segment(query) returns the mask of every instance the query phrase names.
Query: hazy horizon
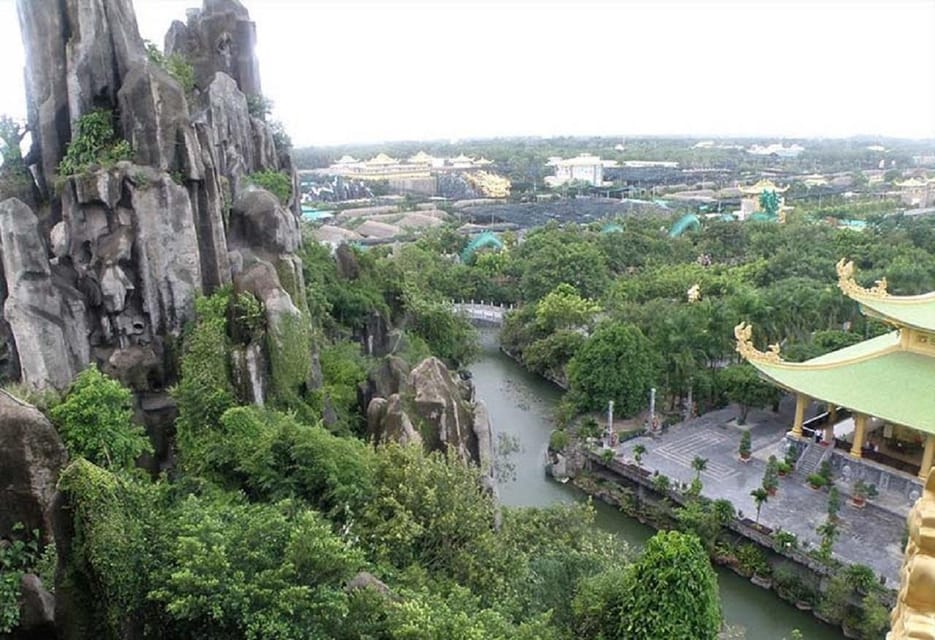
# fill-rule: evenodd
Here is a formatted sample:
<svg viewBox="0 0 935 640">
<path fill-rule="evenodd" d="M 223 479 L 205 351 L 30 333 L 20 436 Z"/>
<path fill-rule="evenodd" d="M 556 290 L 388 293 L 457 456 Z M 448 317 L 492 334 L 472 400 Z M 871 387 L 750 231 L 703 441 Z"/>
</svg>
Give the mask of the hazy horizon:
<svg viewBox="0 0 935 640">
<path fill-rule="evenodd" d="M 865 138 L 927 141 L 935 139 L 935 41 L 930 32 L 935 20 L 935 0 L 778 2 L 728 0 L 633 2 L 546 0 L 465 1 L 391 0 L 302 1 L 292 0 L 243 1 L 257 24 L 259 60 L 264 93 L 275 102 L 274 117 L 282 121 L 297 147 L 502 138 L 621 137 L 772 140 Z M 23 57 L 14 0 L 0 0 L 0 49 L 7 63 L 0 68 L 0 112 L 24 118 Z M 142 36 L 159 44 L 173 19 L 184 19 L 186 8 L 200 2 L 179 0 L 135 0 L 136 13 Z"/>
</svg>

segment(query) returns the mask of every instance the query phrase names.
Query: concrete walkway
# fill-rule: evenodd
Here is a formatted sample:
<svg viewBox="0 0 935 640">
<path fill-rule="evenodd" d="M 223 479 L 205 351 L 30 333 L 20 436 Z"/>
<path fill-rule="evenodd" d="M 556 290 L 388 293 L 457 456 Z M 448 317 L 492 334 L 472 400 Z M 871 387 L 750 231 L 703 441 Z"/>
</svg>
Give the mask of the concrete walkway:
<svg viewBox="0 0 935 640">
<path fill-rule="evenodd" d="M 663 434 L 632 439 L 617 446 L 617 459 L 627 462 L 633 461 L 633 447 L 641 443 L 647 451 L 642 458 L 641 466 L 688 484 L 696 476 L 691 464 L 696 455 L 707 459 L 707 469 L 701 475 L 704 495 L 712 499 L 728 499 L 746 518 L 755 519 L 756 508 L 750 492 L 760 486 L 769 455 L 784 456 L 783 440 L 791 422 L 789 407 L 785 405 L 779 414 L 751 410 L 745 427 L 736 426 L 734 420 L 740 412 L 736 407 L 715 411 L 671 427 Z M 898 588 L 898 572 L 902 561 L 905 518 L 911 505 L 902 498 L 880 496 L 884 509 L 871 504 L 862 510 L 851 506 L 845 495 L 850 488 L 838 484 L 843 497 L 839 515 L 839 533 L 833 548 L 833 555 L 841 561 L 868 565 L 885 578 L 887 587 Z M 810 549 L 819 547 L 820 537 L 815 530 L 826 519 L 828 496 L 827 490 L 812 490 L 800 475 L 794 473 L 780 479 L 778 492 L 763 505 L 759 522 L 775 530 L 781 528 L 797 535 L 800 548 Z M 743 429 L 751 430 L 753 455 L 748 463 L 739 462 L 738 449 Z"/>
</svg>

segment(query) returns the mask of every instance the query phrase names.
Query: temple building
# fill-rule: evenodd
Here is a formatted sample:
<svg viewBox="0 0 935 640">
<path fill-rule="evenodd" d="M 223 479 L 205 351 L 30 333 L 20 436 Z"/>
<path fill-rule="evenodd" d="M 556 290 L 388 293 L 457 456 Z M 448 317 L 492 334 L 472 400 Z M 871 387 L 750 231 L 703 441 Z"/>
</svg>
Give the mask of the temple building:
<svg viewBox="0 0 935 640">
<path fill-rule="evenodd" d="M 853 278 L 853 263 L 842 260 L 837 265 L 839 286 L 844 293 L 859 304 L 862 312 L 889 325 L 893 331 L 801 363 L 786 362 L 782 359 L 778 345 L 772 345 L 764 352 L 755 348 L 752 342 L 752 326 L 742 323 L 736 327 L 737 351 L 757 369 L 763 377 L 796 396 L 796 409 L 790 437 L 803 440 L 811 438 L 845 451 L 852 461 L 871 459 L 872 470 L 913 474 L 924 481 L 932 467 L 935 451 L 935 292 L 914 296 L 896 296 L 887 292 L 885 278 L 869 289 L 859 285 Z M 809 429 L 805 420 L 806 410 L 813 401 L 828 405 L 822 426 Z"/>
<path fill-rule="evenodd" d="M 568 159 L 563 159 L 559 157 L 550 157 L 546 166 L 555 168 L 555 176 L 546 176 L 545 181 L 548 187 L 557 187 L 573 181 L 585 182 L 593 186 L 600 186 L 604 184 L 604 166 L 614 166 L 613 161 L 603 161 L 600 157 L 585 153 L 581 153 L 576 157 Z"/>
<path fill-rule="evenodd" d="M 738 214 L 739 220 L 744 220 L 748 218 L 757 219 L 769 219 L 762 206 L 761 197 L 764 193 L 773 194 L 777 197 L 777 215 L 785 208 L 784 201 L 782 194 L 788 190 L 788 186 L 780 188 L 769 180 L 760 180 L 756 184 L 748 186 L 737 186 L 742 196 L 741 203 L 741 208 Z"/>
<path fill-rule="evenodd" d="M 895 182 L 895 186 L 899 187 L 900 198 L 902 203 L 917 208 L 925 208 L 935 205 L 935 178 L 915 177 L 908 180 L 900 182 Z"/>
</svg>

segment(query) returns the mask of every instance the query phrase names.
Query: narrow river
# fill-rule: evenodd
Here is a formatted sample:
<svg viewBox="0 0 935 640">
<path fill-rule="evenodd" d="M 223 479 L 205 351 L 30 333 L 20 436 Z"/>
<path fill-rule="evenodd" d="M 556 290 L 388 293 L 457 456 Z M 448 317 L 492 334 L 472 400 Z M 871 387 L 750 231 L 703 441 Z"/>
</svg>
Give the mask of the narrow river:
<svg viewBox="0 0 935 640">
<path fill-rule="evenodd" d="M 549 480 L 544 474 L 543 463 L 551 430 L 553 412 L 561 396 L 561 390 L 517 365 L 498 350 L 496 331 L 481 330 L 483 356 L 471 368 L 478 398 L 487 403 L 495 429 L 517 439 L 521 450 L 510 457 L 515 469 L 515 479 L 503 480 L 500 485 L 501 497 L 504 503 L 517 506 L 543 506 L 559 502 L 585 499 L 584 495 L 572 487 Z M 839 631 L 818 621 L 730 571 L 717 568 L 722 606 L 727 623 L 744 627 L 748 640 L 788 640 L 793 629 L 799 629 L 806 640 L 837 640 L 844 637 Z M 595 501 L 598 526 L 617 535 L 635 548 L 640 547 L 655 531 L 607 505 Z"/>
</svg>

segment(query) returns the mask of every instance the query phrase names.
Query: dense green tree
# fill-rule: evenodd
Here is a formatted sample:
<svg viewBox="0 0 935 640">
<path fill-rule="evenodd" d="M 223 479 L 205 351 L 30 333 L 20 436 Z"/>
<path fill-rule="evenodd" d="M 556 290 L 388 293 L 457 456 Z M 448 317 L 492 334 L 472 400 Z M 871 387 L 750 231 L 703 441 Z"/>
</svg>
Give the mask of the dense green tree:
<svg viewBox="0 0 935 640">
<path fill-rule="evenodd" d="M 646 406 L 650 389 L 658 378 L 658 360 L 650 342 L 636 326 L 617 323 L 607 323 L 599 327 L 569 363 L 568 372 L 572 401 L 581 411 L 602 410 L 609 400 L 613 400 L 620 415 L 627 416 L 635 415 Z"/>
<path fill-rule="evenodd" d="M 563 329 L 571 329 L 584 326 L 590 323 L 594 315 L 601 310 L 600 306 L 593 302 L 581 297 L 572 285 L 562 283 L 550 292 L 536 304 L 536 322 L 540 330 L 550 333 Z"/>
<path fill-rule="evenodd" d="M 738 424 L 745 424 L 748 412 L 751 407 L 768 407 L 779 400 L 779 392 L 776 387 L 760 378 L 755 368 L 748 364 L 727 366 L 719 375 L 719 381 L 723 386 L 729 399 L 741 406 L 741 413 L 738 419 Z"/>
<path fill-rule="evenodd" d="M 578 637 L 606 640 L 656 640 L 660 638 L 691 638 L 709 640 L 717 638 L 721 623 L 717 580 L 703 547 L 695 535 L 672 531 L 658 533 L 649 540 L 640 558 L 626 570 L 604 573 L 584 583 L 575 597 L 575 608 L 578 619 Z"/>
<path fill-rule="evenodd" d="M 93 463 L 107 468 L 122 469 L 131 468 L 143 453 L 152 453 L 152 447 L 143 428 L 132 423 L 131 392 L 118 381 L 104 375 L 92 364 L 77 376 L 69 389 L 64 401 L 52 408 L 50 414 L 60 433 L 71 457 L 84 457 Z"/>
</svg>

